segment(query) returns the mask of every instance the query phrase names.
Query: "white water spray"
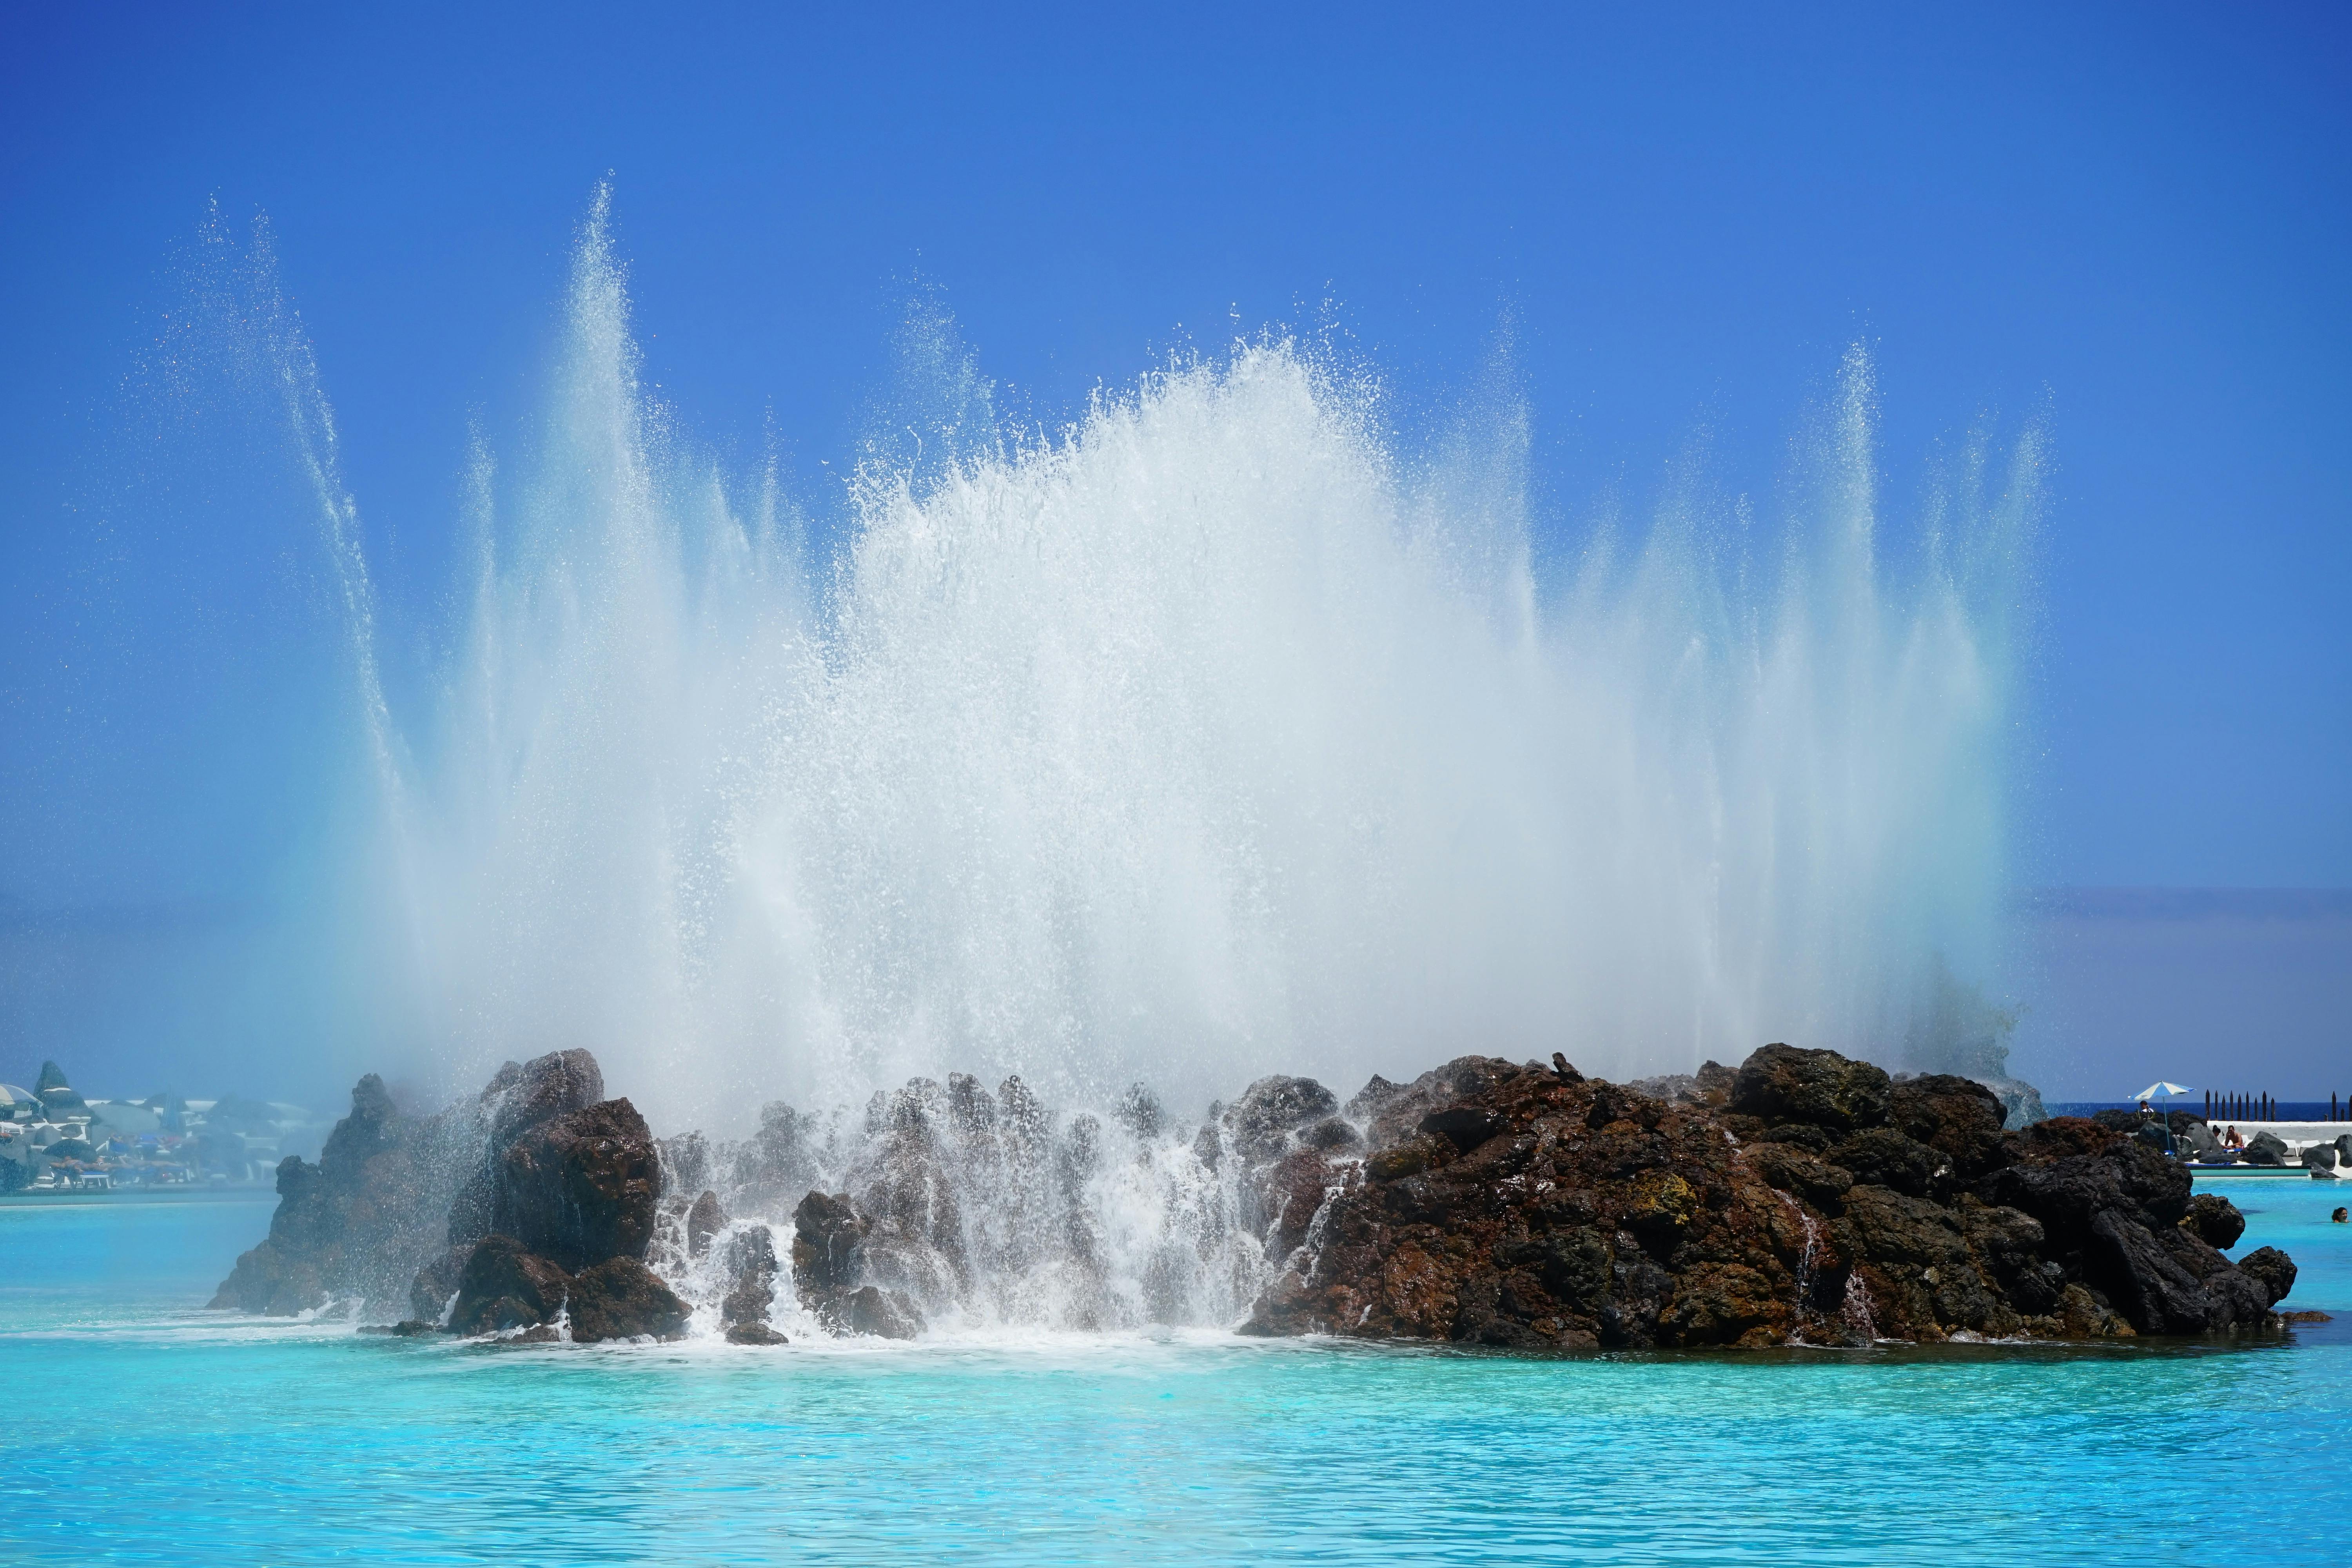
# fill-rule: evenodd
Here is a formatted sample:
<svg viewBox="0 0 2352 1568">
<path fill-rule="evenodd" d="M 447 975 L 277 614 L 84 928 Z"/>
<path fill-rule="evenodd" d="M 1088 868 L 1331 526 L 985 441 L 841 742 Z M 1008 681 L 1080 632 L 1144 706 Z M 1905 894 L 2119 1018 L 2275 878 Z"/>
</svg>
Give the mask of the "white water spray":
<svg viewBox="0 0 2352 1568">
<path fill-rule="evenodd" d="M 913 1075 L 1020 1073 L 1058 1104 L 1097 1104 L 1139 1079 L 1181 1108 L 1279 1069 L 1353 1086 L 1472 1051 L 1570 1058 L 1611 1077 L 1727 1060 L 1780 1037 L 1893 1062 L 1933 975 L 1992 972 L 2012 700 L 2011 613 L 2035 475 L 2030 441 L 1991 500 L 1980 464 L 1954 485 L 1920 570 L 1899 589 L 1876 558 L 1870 368 L 1851 356 L 1785 541 L 1759 547 L 1745 510 L 1720 524 L 1697 502 L 1669 504 L 1637 552 L 1598 552 L 1569 583 L 1541 584 L 1528 564 L 1522 421 L 1421 464 L 1383 434 L 1378 386 L 1283 339 L 1151 374 L 1050 441 L 995 437 L 964 384 L 947 458 L 936 431 L 922 469 L 870 462 L 853 486 L 854 534 L 835 567 L 815 571 L 772 475 L 735 487 L 647 399 L 600 205 L 577 252 L 566 353 L 533 467 L 511 483 L 478 460 L 478 575 L 447 703 L 415 738 L 405 856 L 427 951 L 418 977 L 449 1077 L 477 1081 L 498 1058 L 584 1044 L 659 1125 L 742 1129 L 770 1096 L 841 1104 Z"/>
</svg>

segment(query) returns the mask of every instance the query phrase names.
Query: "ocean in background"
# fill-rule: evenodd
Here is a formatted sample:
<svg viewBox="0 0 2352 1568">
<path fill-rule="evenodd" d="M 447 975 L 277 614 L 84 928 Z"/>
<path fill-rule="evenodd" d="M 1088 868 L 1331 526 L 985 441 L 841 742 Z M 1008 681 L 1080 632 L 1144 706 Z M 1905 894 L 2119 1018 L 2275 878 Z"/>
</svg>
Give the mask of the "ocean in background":
<svg viewBox="0 0 2352 1568">
<path fill-rule="evenodd" d="M 0 1202 L 0 1374 L 16 1408 L 0 1438 L 0 1561 L 12 1564 L 976 1563 L 1780 1563 L 1823 1564 L 2203 1562 L 2246 1550 L 2289 1561 L 2341 1541 L 2333 1454 L 2352 1438 L 2352 1228 L 2327 1222 L 2339 1185 L 2282 1177 L 2201 1179 L 2249 1215 L 2242 1247 L 2282 1245 L 2302 1268 L 2289 1306 L 2346 1312 L 2255 1348 L 1994 1346 L 1529 1358 L 1185 1332 L 1163 1337 L 1044 1335 L 928 1342 L 508 1349 L 358 1336 L 350 1324 L 247 1320 L 198 1310 L 231 1259 L 267 1227 L 262 1194 Z"/>
</svg>

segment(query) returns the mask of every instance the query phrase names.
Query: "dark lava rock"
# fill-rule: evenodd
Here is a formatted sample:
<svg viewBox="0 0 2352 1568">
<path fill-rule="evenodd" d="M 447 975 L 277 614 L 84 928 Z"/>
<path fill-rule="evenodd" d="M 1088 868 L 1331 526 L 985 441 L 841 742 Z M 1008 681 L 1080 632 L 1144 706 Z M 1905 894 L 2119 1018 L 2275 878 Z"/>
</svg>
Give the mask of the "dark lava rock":
<svg viewBox="0 0 2352 1568">
<path fill-rule="evenodd" d="M 577 1048 L 549 1053 L 524 1064 L 506 1063 L 485 1088 L 483 1099 L 488 1112 L 492 1142 L 502 1147 L 538 1125 L 600 1103 L 605 1099 L 603 1074 L 592 1053 Z"/>
<path fill-rule="evenodd" d="M 1727 1108 L 1771 1123 L 1798 1121 L 1841 1132 L 1880 1125 L 1888 1119 L 1891 1082 L 1886 1072 L 1866 1062 L 1852 1061 L 1832 1051 L 1801 1049 L 1783 1044 L 1768 1045 L 1748 1058 L 1735 1076 Z"/>
<path fill-rule="evenodd" d="M 2227 1197 L 2210 1193 L 2192 1194 L 2188 1212 L 2179 1223 L 2181 1226 L 2191 1230 L 2211 1247 L 2225 1248 L 2235 1246 L 2246 1228 L 2243 1215 Z"/>
<path fill-rule="evenodd" d="M 2239 1271 L 2260 1284 L 2268 1297 L 2268 1305 L 2273 1305 L 2291 1292 L 2297 1277 L 2297 1268 L 2289 1256 L 2273 1247 L 2264 1247 L 2238 1260 L 2236 1267 Z"/>
<path fill-rule="evenodd" d="M 1856 1181 L 1855 1173 L 1800 1147 L 1785 1143 L 1759 1143 L 1748 1155 L 1748 1164 L 1774 1188 L 1796 1195 L 1824 1215 L 1834 1216 L 1843 1213 L 1845 1195 Z"/>
<path fill-rule="evenodd" d="M 1695 1074 L 1669 1074 L 1633 1080 L 1628 1087 L 1655 1099 L 1721 1109 L 1727 1106 L 1736 1077 L 1731 1069 L 1711 1059 L 1704 1062 Z M 1559 1053 L 1553 1053 L 1557 1070 L 1571 1081 L 1581 1081 L 1583 1076 L 1569 1066 Z"/>
<path fill-rule="evenodd" d="M 2336 1150 L 2330 1144 L 2314 1144 L 2302 1151 L 2299 1162 L 2307 1169 L 2330 1172 L 2335 1171 L 2338 1162 Z"/>
<path fill-rule="evenodd" d="M 681 1336 L 690 1315 L 690 1308 L 637 1258 L 617 1255 L 606 1258 L 572 1278 L 569 1307 L 571 1335 L 575 1343 L 644 1337 L 668 1340 Z"/>
<path fill-rule="evenodd" d="M 920 1313 L 904 1293 L 867 1285 L 850 1292 L 840 1305 L 840 1331 L 908 1341 L 918 1336 L 926 1326 Z"/>
<path fill-rule="evenodd" d="M 613 1257 L 642 1259 L 654 1231 L 659 1175 L 656 1150 L 645 1121 L 626 1099 L 608 1100 L 546 1121 L 521 1133 L 507 1150 L 498 1165 L 494 1227 L 568 1268 L 582 1268 Z"/>
<path fill-rule="evenodd" d="M 391 1325 L 362 1325 L 359 1331 L 362 1334 L 380 1335 L 406 1338 L 433 1336 L 440 1331 L 437 1324 L 421 1320 L 405 1320 Z"/>
<path fill-rule="evenodd" d="M 724 1336 L 728 1342 L 741 1345 L 764 1346 L 782 1346 L 789 1343 L 788 1337 L 764 1322 L 745 1322 L 730 1325 L 725 1330 Z"/>
<path fill-rule="evenodd" d="M 286 1316 L 325 1306 L 331 1300 L 356 1299 L 371 1310 L 410 1306 L 410 1284 L 420 1264 L 440 1250 L 442 1224 L 467 1151 L 479 1132 L 470 1105 L 422 1120 L 400 1113 L 378 1076 L 370 1074 L 354 1086 L 351 1111 L 329 1134 L 316 1165 L 290 1155 L 277 1167 L 279 1202 L 266 1239 L 240 1258 L 209 1304 L 214 1308 Z"/>
<path fill-rule="evenodd" d="M 2248 1163 L 2264 1165 L 2283 1165 L 2287 1163 L 2289 1151 L 2285 1142 L 2265 1129 L 2257 1132 L 2247 1142 L 2245 1152 Z"/>
<path fill-rule="evenodd" d="M 566 1272 L 552 1261 L 531 1253 L 512 1237 L 493 1234 L 474 1246 L 463 1268 L 448 1327 L 452 1333 L 473 1335 L 509 1331 L 551 1321 L 561 1312 L 572 1283 Z"/>
<path fill-rule="evenodd" d="M 1506 1129 L 1508 1124 L 1505 1119 L 1486 1108 L 1475 1105 L 1451 1105 L 1433 1111 L 1422 1118 L 1418 1131 L 1448 1141 L 1459 1152 L 1468 1153 Z"/>
<path fill-rule="evenodd" d="M 730 1243 L 728 1261 L 734 1283 L 722 1303 L 721 1321 L 729 1329 L 750 1324 L 764 1324 L 772 1310 L 775 1279 L 780 1268 L 768 1226 L 755 1225 L 737 1233 Z"/>
<path fill-rule="evenodd" d="M 795 1234 L 792 1253 L 795 1286 L 802 1307 L 813 1311 L 830 1331 L 908 1340 L 922 1331 L 925 1321 L 911 1297 L 903 1289 L 877 1286 L 866 1279 L 876 1260 L 868 1257 L 869 1247 L 877 1243 L 879 1222 L 847 1195 L 811 1191 L 794 1212 Z"/>
<path fill-rule="evenodd" d="M 1402 1091 L 1402 1087 L 1375 1073 L 1364 1087 L 1346 1103 L 1342 1113 L 1360 1124 L 1368 1122 L 1386 1102 Z"/>
<path fill-rule="evenodd" d="M 1828 1152 L 1824 1157 L 1828 1163 L 1851 1172 L 1855 1182 L 1885 1187 L 1915 1198 L 1925 1198 L 1939 1172 L 1948 1173 L 1949 1163 L 1937 1151 L 1909 1138 L 1892 1127 L 1876 1127 L 1856 1133 Z"/>
<path fill-rule="evenodd" d="M 1287 1147 L 1289 1132 L 1333 1115 L 1340 1110 L 1336 1095 L 1313 1079 L 1276 1075 L 1255 1080 L 1223 1114 L 1223 1121 L 1227 1138 L 1245 1157 L 1255 1160 L 1276 1157 Z"/>
<path fill-rule="evenodd" d="M 464 1266 L 473 1249 L 472 1244 L 446 1247 L 419 1269 L 411 1285 L 411 1307 L 415 1317 L 437 1321 L 457 1290 Z"/>
<path fill-rule="evenodd" d="M 557 1117 L 583 1110 L 604 1100 L 602 1070 L 588 1051 L 574 1049 L 548 1053 L 525 1063 L 504 1062 L 479 1095 L 476 1113 L 480 1124 L 480 1146 L 467 1176 L 448 1208 L 446 1243 L 452 1248 L 465 1249 L 496 1227 L 498 1171 L 503 1155 L 522 1134 Z"/>
<path fill-rule="evenodd" d="M 707 1253 L 711 1238 L 728 1224 L 728 1217 L 715 1193 L 707 1189 L 699 1194 L 686 1215 L 685 1225 L 688 1256 L 698 1259 Z"/>
<path fill-rule="evenodd" d="M 1298 1142 L 1307 1149 L 1323 1151 L 1354 1148 L 1363 1142 L 1353 1125 L 1341 1117 L 1333 1115 L 1297 1132 Z"/>
<path fill-rule="evenodd" d="M 2264 1323 L 2293 1273 L 2282 1254 L 2231 1265 L 2200 1228 L 2226 1229 L 2229 1212 L 2191 1204 L 2187 1171 L 2125 1133 L 2085 1121 L 2051 1121 L 2010 1132 L 2000 1100 L 1974 1080 L 1937 1075 L 1895 1082 L 1874 1066 L 1774 1045 L 1742 1064 L 1720 1110 L 1677 1089 L 1677 1100 L 1493 1058 L 1461 1058 L 1384 1098 L 1372 1116 L 1365 1156 L 1309 1165 L 1295 1153 L 1263 1173 L 1270 1255 L 1286 1266 L 1255 1304 L 1244 1331 L 1438 1339 L 1517 1348 L 1935 1341 L 1958 1334 L 2053 1339 L 2233 1330 Z"/>
<path fill-rule="evenodd" d="M 862 1245 L 874 1225 L 847 1194 L 830 1194 L 812 1190 L 794 1210 L 795 1236 L 792 1254 L 796 1289 L 803 1304 L 813 1304 L 817 1299 L 832 1297 L 855 1288 L 860 1272 Z"/>
<path fill-rule="evenodd" d="M 1825 1128 L 1807 1123 L 1794 1122 L 1767 1128 L 1753 1134 L 1753 1142 L 1759 1144 L 1784 1144 L 1821 1156 L 1826 1156 L 1841 1141 Z"/>
</svg>

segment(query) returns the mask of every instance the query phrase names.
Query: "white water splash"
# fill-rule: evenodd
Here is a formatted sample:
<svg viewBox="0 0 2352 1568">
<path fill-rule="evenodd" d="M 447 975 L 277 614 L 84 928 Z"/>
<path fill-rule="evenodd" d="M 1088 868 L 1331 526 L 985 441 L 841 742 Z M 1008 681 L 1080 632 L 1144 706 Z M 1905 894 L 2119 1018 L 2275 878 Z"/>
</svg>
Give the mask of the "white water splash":
<svg viewBox="0 0 2352 1568">
<path fill-rule="evenodd" d="M 1052 440 L 998 437 L 968 358 L 936 343 L 953 408 L 859 471 L 846 552 L 820 571 L 772 470 L 736 485 L 648 397 L 599 202 L 575 258 L 568 347 L 533 460 L 514 479 L 478 456 L 472 504 L 479 546 L 466 631 L 438 711 L 411 726 L 401 894 L 425 950 L 413 982 L 448 1079 L 477 1081 L 496 1059 L 583 1044 L 661 1125 L 741 1129 L 772 1095 L 843 1105 L 913 1075 L 1022 1073 L 1059 1104 L 1098 1106 L 1136 1079 L 1187 1106 L 1278 1068 L 1353 1086 L 1472 1051 L 1570 1058 L 1611 1077 L 1728 1059 L 1779 1037 L 1890 1061 L 1934 976 L 1993 973 L 2013 715 L 2011 615 L 2035 483 L 2032 442 L 1997 484 L 1977 452 L 1940 502 L 1921 568 L 1901 585 L 1879 561 L 1870 366 L 1849 357 L 1786 534 L 1763 542 L 1746 509 L 1670 501 L 1638 550 L 1601 548 L 1566 582 L 1546 584 L 1529 566 L 1524 416 L 1514 408 L 1422 462 L 1387 435 L 1378 384 L 1285 339 L 1146 376 Z M 339 562 L 350 511 L 321 468 Z"/>
</svg>

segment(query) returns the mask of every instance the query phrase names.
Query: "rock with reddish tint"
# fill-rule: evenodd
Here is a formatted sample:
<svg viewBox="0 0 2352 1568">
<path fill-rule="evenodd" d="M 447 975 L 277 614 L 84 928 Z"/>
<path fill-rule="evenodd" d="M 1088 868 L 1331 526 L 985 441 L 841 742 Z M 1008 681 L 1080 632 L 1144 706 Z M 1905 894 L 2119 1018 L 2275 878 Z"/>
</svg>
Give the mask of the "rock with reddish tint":
<svg viewBox="0 0 2352 1568">
<path fill-rule="evenodd" d="M 681 1337 L 690 1315 L 690 1308 L 641 1261 L 626 1256 L 610 1257 L 572 1278 L 568 1306 L 571 1338 L 580 1343 L 649 1337 L 659 1341 Z"/>
<path fill-rule="evenodd" d="M 481 1130 L 479 1149 L 447 1213 L 447 1246 L 461 1252 L 496 1227 L 498 1173 L 501 1158 L 520 1136 L 543 1123 L 596 1104 L 604 1099 L 601 1069 L 589 1051 L 573 1049 L 548 1053 L 525 1063 L 504 1062 L 477 1099 L 475 1114 Z"/>
<path fill-rule="evenodd" d="M 1901 1079 L 1833 1053 L 1774 1045 L 1729 1072 L 1710 1063 L 1705 1083 L 1674 1081 L 1671 1100 L 1554 1068 L 1467 1057 L 1364 1100 L 1370 1125 L 1361 1158 L 1316 1149 L 1283 1155 L 1255 1174 L 1270 1256 L 1286 1264 L 1255 1305 L 1244 1331 L 1449 1340 L 1520 1349 L 1937 1341 L 1960 1335 L 2062 1339 L 2207 1332 L 2262 1326 L 2293 1281 L 2293 1264 L 2271 1248 L 2233 1266 L 2210 1244 L 2230 1215 L 2190 1201 L 2188 1173 L 2159 1152 L 2095 1123 L 2055 1121 L 2004 1132 L 2002 1101 L 1973 1080 L 1939 1075 Z"/>
<path fill-rule="evenodd" d="M 791 1256 L 799 1302 L 835 1334 L 863 1334 L 908 1340 L 924 1331 L 924 1319 L 910 1295 L 903 1289 L 874 1283 L 867 1276 L 877 1261 L 867 1255 L 882 1226 L 848 1195 L 812 1191 L 795 1210 L 795 1235 Z M 757 1254 L 737 1260 L 758 1271 Z M 745 1281 L 739 1271 L 737 1292 L 744 1292 Z"/>
<path fill-rule="evenodd" d="M 450 1332 L 467 1336 L 508 1332 L 553 1321 L 562 1312 L 573 1283 L 565 1270 L 545 1258 L 533 1254 L 513 1237 L 494 1234 L 474 1245 L 462 1269 L 448 1327 Z"/>
<path fill-rule="evenodd" d="M 625 1098 L 604 1101 L 540 1122 L 518 1136 L 498 1163 L 493 1228 L 569 1269 L 580 1269 L 616 1256 L 641 1260 L 653 1234 L 659 1192 L 659 1165 L 655 1143 L 644 1120 Z"/>
</svg>

